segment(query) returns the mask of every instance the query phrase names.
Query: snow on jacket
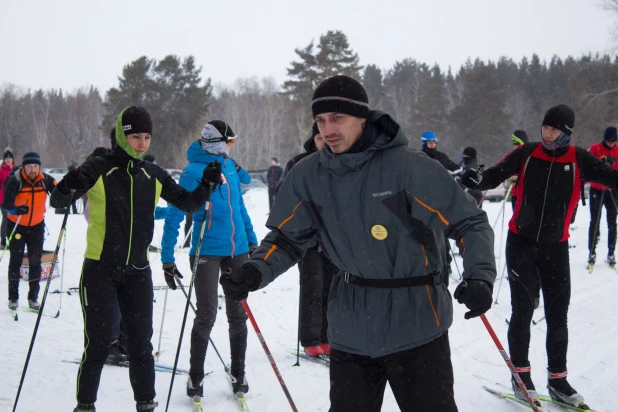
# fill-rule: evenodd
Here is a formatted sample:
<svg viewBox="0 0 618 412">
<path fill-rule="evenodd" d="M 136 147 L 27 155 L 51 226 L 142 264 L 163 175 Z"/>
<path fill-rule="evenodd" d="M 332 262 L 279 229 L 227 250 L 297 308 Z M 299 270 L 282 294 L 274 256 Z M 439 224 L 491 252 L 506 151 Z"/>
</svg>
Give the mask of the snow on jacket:
<svg viewBox="0 0 618 412">
<path fill-rule="evenodd" d="M 5 184 L 13 169 L 16 167 L 14 163 L 10 166 L 6 164 L 2 161 L 0 164 L 0 206 L 4 201 L 4 196 Z"/>
<path fill-rule="evenodd" d="M 509 223 L 509 230 L 528 239 L 545 243 L 553 243 L 565 241 L 569 238 L 569 229 L 572 216 L 581 194 L 581 180 L 601 183 L 616 188 L 618 187 L 618 171 L 613 169 L 592 154 L 579 147 L 570 146 L 552 151 L 545 149 L 542 143 L 533 142 L 525 144 L 514 150 L 496 165 L 484 171 L 482 180 L 477 190 L 492 189 L 517 172 L 519 176 L 515 192 L 516 202 L 512 218 Z"/>
<path fill-rule="evenodd" d="M 234 256 L 249 252 L 249 245 L 258 243 L 250 218 L 245 207 L 235 163 L 222 155 L 213 155 L 203 150 L 199 140 L 190 145 L 187 151 L 188 164 L 180 177 L 179 184 L 189 190 L 196 186 L 208 164 L 217 160 L 222 164 L 222 172 L 223 184 L 211 194 L 211 207 L 207 214 L 207 225 L 202 244 L 200 255 L 223 256 Z M 162 241 L 161 260 L 165 263 L 175 262 L 174 249 L 177 242 L 180 225 L 184 218 L 185 213 L 170 205 L 166 216 Z M 197 210 L 193 215 L 193 228 L 190 255 L 195 256 L 204 214 L 202 210 Z"/>
<path fill-rule="evenodd" d="M 604 142 L 600 142 L 592 145 L 588 150 L 593 155 L 600 159 L 611 156 L 614 157 L 614 163 L 610 165 L 611 168 L 618 170 L 618 144 L 611 147 L 607 146 Z M 610 190 L 607 186 L 602 185 L 598 183 L 592 182 L 590 185 L 591 188 L 603 190 Z"/>
<path fill-rule="evenodd" d="M 495 278 L 494 237 L 485 212 L 477 208 L 475 200 L 465 192 L 442 166 L 419 151 L 407 147 L 407 140 L 397 123 L 387 114 L 371 111 L 361 139 L 368 139 L 368 148 L 359 152 L 334 155 L 327 146 L 304 159 L 293 167 L 281 187 L 266 224 L 271 230 L 248 262 L 259 268 L 262 276 L 261 289 L 297 262 L 315 237 L 323 250 L 340 270 L 367 279 L 395 279 L 433 275 L 444 280 L 445 265 L 444 232 L 452 238 L 463 238 L 464 278 L 484 280 L 492 284 Z M 453 317 L 451 296 L 444 282 L 431 285 L 403 288 L 372 288 L 346 283 L 343 276 L 336 276 L 330 288 L 328 315 L 328 339 L 333 348 L 350 353 L 378 357 L 418 347 L 438 338 L 450 327 Z"/>
</svg>

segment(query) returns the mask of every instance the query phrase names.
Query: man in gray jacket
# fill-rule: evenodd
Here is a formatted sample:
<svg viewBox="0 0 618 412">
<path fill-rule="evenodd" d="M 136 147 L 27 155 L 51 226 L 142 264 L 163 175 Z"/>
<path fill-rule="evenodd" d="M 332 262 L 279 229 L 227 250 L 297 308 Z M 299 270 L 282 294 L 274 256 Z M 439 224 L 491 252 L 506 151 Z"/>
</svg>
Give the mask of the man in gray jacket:
<svg viewBox="0 0 618 412">
<path fill-rule="evenodd" d="M 495 275 L 494 238 L 485 213 L 476 207 L 476 201 L 463 191 L 442 166 L 422 153 L 407 147 L 407 140 L 398 124 L 387 114 L 369 110 L 366 92 L 357 81 L 346 76 L 334 76 L 321 83 L 314 92 L 312 104 L 313 115 L 326 142 L 324 149 L 305 158 L 293 168 L 281 187 L 267 223 L 271 230 L 247 263 L 221 277 L 220 282 L 229 299 L 245 299 L 249 292 L 266 286 L 298 261 L 314 237 L 341 272 L 333 281 L 329 295 L 328 336 L 331 347 L 330 388 L 331 412 L 354 411 L 372 412 L 380 410 L 387 380 L 402 411 L 456 412 L 448 332 L 453 316 L 451 296 L 445 283 L 444 233 L 463 242 L 464 280 L 455 291 L 455 298 L 469 308 L 465 318 L 478 316 L 490 309 Z"/>
</svg>

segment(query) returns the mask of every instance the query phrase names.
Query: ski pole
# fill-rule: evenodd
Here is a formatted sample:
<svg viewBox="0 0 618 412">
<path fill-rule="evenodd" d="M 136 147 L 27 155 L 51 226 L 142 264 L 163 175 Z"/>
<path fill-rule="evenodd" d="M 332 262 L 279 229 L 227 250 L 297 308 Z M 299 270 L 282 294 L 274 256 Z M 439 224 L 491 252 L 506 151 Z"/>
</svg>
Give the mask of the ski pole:
<svg viewBox="0 0 618 412">
<path fill-rule="evenodd" d="M 2 254 L 0 257 L 0 262 L 1 262 L 6 251 L 9 247 L 11 241 L 13 237 L 18 226 L 20 220 L 23 215 L 19 215 L 14 227 L 3 250 Z"/>
<path fill-rule="evenodd" d="M 302 300 L 302 293 L 303 277 L 301 273 L 300 277 L 299 298 L 298 326 L 297 331 L 297 360 L 295 364 L 292 366 L 300 366 L 299 360 L 300 358 L 300 334 L 301 322 Z M 303 265 L 304 260 L 301 260 L 300 265 Z"/>
<path fill-rule="evenodd" d="M 13 412 L 15 412 L 29 363 L 34 344 L 41 318 L 42 317 L 47 296 L 51 282 L 53 272 L 57 261 L 57 257 L 63 234 L 65 231 L 70 207 L 65 212 L 57 243 L 55 249 L 50 270 L 50 273 L 47 279 L 45 288 L 36 321 L 27 355 L 21 377 L 13 408 Z M 74 194 L 71 199 L 73 202 Z M 59 315 L 59 311 L 56 316 L 57 318 Z"/>
<path fill-rule="evenodd" d="M 459 280 L 462 280 L 462 275 L 457 263 L 454 252 L 450 243 L 450 240 L 447 239 L 451 255 L 452 255 L 453 261 L 455 264 L 457 271 L 459 275 Z"/>
<path fill-rule="evenodd" d="M 289 402 L 291 407 L 294 412 L 298 412 L 298 411 L 287 388 L 282 376 L 278 369 L 274 359 L 271 354 L 263 336 L 252 313 L 246 300 L 243 300 L 242 303 L 244 308 L 259 339 L 276 376 Z"/>
<path fill-rule="evenodd" d="M 65 263 L 66 242 L 66 229 L 63 234 L 63 242 L 62 263 L 60 283 L 60 290 L 63 290 L 63 282 Z M 58 313 L 62 308 L 62 298 L 63 294 L 60 294 L 60 298 L 59 307 Z M 50 276 L 52 276 L 52 272 L 50 272 Z"/>
<path fill-rule="evenodd" d="M 211 337 L 209 337 L 209 341 L 216 353 L 224 367 L 225 372 L 229 374 L 230 373 L 230 369 L 225 363 L 216 347 Z M 179 278 L 175 276 L 175 279 L 181 289 L 185 295 L 187 297 L 189 296 L 188 295 L 180 279 L 181 278 Z M 191 307 L 195 315 L 196 313 L 197 315 L 197 310 L 193 304 L 194 303 L 190 302 Z"/>
<path fill-rule="evenodd" d="M 502 272 L 502 276 L 500 280 L 499 286 L 494 304 L 499 304 L 498 301 L 499 296 L 501 288 L 501 286 L 505 276 L 506 266 L 506 261 Z"/>
<path fill-rule="evenodd" d="M 207 199 L 204 206 L 203 219 L 199 236 L 196 256 L 192 271 L 192 275 L 187 296 L 187 302 L 185 306 L 184 314 L 176 353 L 168 395 L 166 406 L 166 412 L 168 411 L 176 371 L 181 348 L 182 340 L 190 303 L 190 299 L 199 262 L 199 254 L 201 250 L 201 247 L 206 226 L 207 216 L 210 206 L 210 199 L 214 186 L 211 182 L 208 188 Z"/>
<path fill-rule="evenodd" d="M 492 230 L 495 230 L 495 226 L 496 226 L 501 214 L 503 214 L 505 210 L 505 206 L 506 202 L 509 197 L 513 187 L 514 187 L 514 183 L 512 183 L 509 188 L 506 194 L 505 195 L 504 199 L 502 202 L 502 207 L 500 212 L 496 218 L 493 225 L 492 226 Z"/>
<path fill-rule="evenodd" d="M 535 326 L 536 325 L 540 323 L 544 320 L 546 319 L 544 315 L 542 318 L 541 318 L 537 321 L 532 320 L 532 322 Z"/>
<path fill-rule="evenodd" d="M 176 250 L 178 250 L 182 249 L 191 235 L 193 230 L 193 226 L 191 226 L 185 237 L 183 241 L 183 243 L 181 243 L 181 246 L 176 247 Z"/>
<path fill-rule="evenodd" d="M 491 325 L 485 315 L 483 313 L 480 317 L 488 332 L 492 338 L 495 344 L 512 374 L 513 377 L 525 396 L 527 401 L 535 412 L 543 412 L 534 402 L 530 396 L 524 384 L 516 370 L 510 358 L 506 352 Z"/>
<path fill-rule="evenodd" d="M 164 322 L 166 311 L 166 307 L 168 295 L 168 292 L 169 288 L 166 288 L 165 291 L 164 301 L 163 312 L 160 329 L 159 339 L 157 351 L 155 352 L 154 356 L 157 361 L 161 353 L 160 351 L 161 345 L 162 335 Z"/>
</svg>

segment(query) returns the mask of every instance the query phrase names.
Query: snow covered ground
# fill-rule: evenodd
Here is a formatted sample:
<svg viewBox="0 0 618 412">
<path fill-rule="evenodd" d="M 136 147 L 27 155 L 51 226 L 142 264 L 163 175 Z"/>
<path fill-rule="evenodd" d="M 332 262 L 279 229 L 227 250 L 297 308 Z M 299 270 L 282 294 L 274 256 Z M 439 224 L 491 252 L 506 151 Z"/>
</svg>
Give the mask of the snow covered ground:
<svg viewBox="0 0 618 412">
<path fill-rule="evenodd" d="M 578 247 L 571 249 L 572 291 L 570 315 L 569 380 L 593 408 L 602 411 L 618 411 L 613 399 L 618 390 L 618 309 L 614 300 L 618 289 L 618 274 L 600 262 L 592 275 L 585 270 L 589 208 L 580 206 L 572 241 Z M 59 319 L 43 316 L 18 406 L 18 411 L 71 411 L 75 404 L 76 365 L 60 361 L 80 357 L 83 348 L 82 319 L 78 294 L 63 295 Z M 296 346 L 299 284 L 297 268 L 293 268 L 264 290 L 251 294 L 248 301 L 299 411 L 328 411 L 328 368 L 308 362 L 294 368 L 295 358 L 288 353 Z M 522 407 L 494 397 L 482 390 L 482 385 L 509 384 L 509 372 L 480 320 L 463 320 L 465 308 L 455 303 L 455 321 L 450 331 L 456 398 L 460 411 L 522 411 Z M 9 411 L 12 407 L 36 318 L 34 313 L 19 311 L 19 322 L 14 322 L 6 308 L 0 319 L 0 411 Z M 286 411 L 289 406 L 250 323 L 246 373 L 250 384 L 247 401 L 252 411 Z M 135 410 L 127 369 L 107 365 L 103 371 L 96 409 L 101 412 Z M 204 409 L 208 411 L 237 411 L 221 363 L 210 347 L 206 359 L 207 369 L 215 372 L 205 380 Z M 82 215 L 69 215 L 68 237 L 64 267 L 64 290 L 78 285 L 85 243 L 86 224 Z M 185 302 L 184 295 L 178 290 L 169 292 L 159 363 L 173 365 Z M 546 376 L 545 336 L 546 326 L 543 322 L 533 327 L 530 357 L 537 389 L 544 389 Z M 253 189 L 244 196 L 259 239 L 265 235 L 268 205 L 266 191 Z M 498 301 L 487 315 L 505 347 L 507 326 L 504 320 L 510 316 L 509 282 L 503 282 Z M 176 376 L 170 406 L 171 411 L 191 411 L 191 401 L 185 394 L 185 376 Z M 222 355 L 230 357 L 225 312 L 221 309 L 211 336 Z M 47 215 L 48 234 L 45 250 L 54 250 L 63 217 L 52 212 Z M 165 291 L 155 291 L 153 346 L 157 348 Z M 159 410 L 164 410 L 171 374 L 157 372 L 156 388 Z M 190 332 L 193 316 L 190 315 L 184 335 L 179 367 L 188 369 Z M 0 263 L 2 304 L 6 304 L 8 253 Z M 152 256 L 154 285 L 164 285 L 159 254 Z M 496 226 L 496 253 L 501 276 L 505 253 L 499 249 L 501 219 Z M 59 294 L 50 294 L 46 304 L 46 313 L 55 313 L 59 307 Z M 186 279 L 191 275 L 186 252 L 180 252 L 178 264 Z M 382 411 L 399 411 L 392 394 L 388 388 Z M 491 225 L 502 207 L 499 203 L 485 203 Z M 607 230 L 603 222 L 598 256 L 605 256 Z M 157 221 L 153 243 L 158 244 L 162 232 L 162 221 Z M 20 305 L 26 305 L 27 283 L 21 282 Z M 60 289 L 60 279 L 53 279 L 50 291 Z M 511 215 L 511 206 L 507 205 L 505 227 Z M 542 306 L 535 314 L 535 321 L 543 317 Z M 495 285 L 494 300 L 498 291 L 499 279 Z M 450 284 L 451 293 L 457 285 Z"/>
</svg>

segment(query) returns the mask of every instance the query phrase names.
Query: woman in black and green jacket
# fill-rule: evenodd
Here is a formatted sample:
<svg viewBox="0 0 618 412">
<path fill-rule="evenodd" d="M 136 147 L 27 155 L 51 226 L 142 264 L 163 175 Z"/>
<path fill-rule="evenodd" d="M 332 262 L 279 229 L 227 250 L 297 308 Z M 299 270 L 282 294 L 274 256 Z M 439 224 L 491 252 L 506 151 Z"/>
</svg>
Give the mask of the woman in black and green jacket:
<svg viewBox="0 0 618 412">
<path fill-rule="evenodd" d="M 84 333 L 85 347 L 77 378 L 77 407 L 74 412 L 93 411 L 102 370 L 111 341 L 114 307 L 118 301 L 127 335 L 127 348 L 130 364 L 129 372 L 138 411 L 155 410 L 154 363 L 152 355 L 153 286 L 147 251 L 153 236 L 155 207 L 160 197 L 182 210 L 192 212 L 200 208 L 208 198 L 208 185 L 220 183 L 220 164 L 212 164 L 205 169 L 201 183 L 192 193 L 178 185 L 165 170 L 155 164 L 139 160 L 151 143 L 152 124 L 149 113 L 144 108 L 132 106 L 122 111 L 116 122 L 116 147 L 107 155 L 92 158 L 64 177 L 51 195 L 51 206 L 56 207 L 67 207 L 72 199 L 88 193 L 90 221 L 87 232 L 87 245 L 80 283 L 80 295 L 84 320 Z"/>
</svg>

